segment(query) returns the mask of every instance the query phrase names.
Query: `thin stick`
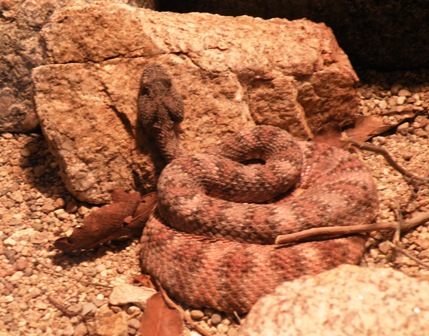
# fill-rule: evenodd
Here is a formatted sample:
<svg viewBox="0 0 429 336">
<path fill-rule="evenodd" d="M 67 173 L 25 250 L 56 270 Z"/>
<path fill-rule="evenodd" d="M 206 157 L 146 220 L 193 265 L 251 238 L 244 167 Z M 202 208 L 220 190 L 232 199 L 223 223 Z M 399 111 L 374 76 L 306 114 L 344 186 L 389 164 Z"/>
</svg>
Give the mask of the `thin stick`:
<svg viewBox="0 0 429 336">
<path fill-rule="evenodd" d="M 67 308 L 64 304 L 55 298 L 51 295 L 49 295 L 48 294 L 47 299 L 53 306 L 59 310 L 65 315 L 69 317 L 71 317 L 76 316 L 80 314 L 80 312 L 71 311 L 71 310 Z"/>
<path fill-rule="evenodd" d="M 242 320 L 236 311 L 234 311 L 233 314 L 236 319 L 238 324 L 240 325 L 242 324 Z"/>
<path fill-rule="evenodd" d="M 397 163 L 390 155 L 386 150 L 380 147 L 370 144 L 357 141 L 347 137 L 343 132 L 342 136 L 341 141 L 349 143 L 361 149 L 373 152 L 382 155 L 389 164 L 396 170 L 404 176 L 424 183 L 429 183 L 429 178 L 420 177 L 408 171 Z"/>
<path fill-rule="evenodd" d="M 416 257 L 412 255 L 407 251 L 401 248 L 394 244 L 395 243 L 390 242 L 391 247 L 398 252 L 401 253 L 410 259 L 414 261 L 419 265 L 425 268 L 429 269 L 429 265 L 421 261 Z"/>
<path fill-rule="evenodd" d="M 374 231 L 397 230 L 398 227 L 396 222 L 385 222 L 383 223 L 348 226 L 338 226 L 314 228 L 286 235 L 280 235 L 276 238 L 275 243 L 277 245 L 281 245 L 295 243 L 309 240 L 317 238 L 331 238 L 343 236 L 358 233 L 362 233 Z M 429 221 L 429 211 L 416 216 L 413 218 L 403 223 L 401 227 L 401 231 L 407 231 L 417 226 Z"/>
<path fill-rule="evenodd" d="M 404 223 L 404 219 L 398 202 L 396 198 L 395 201 L 395 207 L 394 211 L 397 219 L 396 223 L 396 227 L 395 232 L 393 236 L 392 240 L 394 244 L 398 244 L 400 240 L 401 234 L 401 228 L 403 227 Z"/>
</svg>

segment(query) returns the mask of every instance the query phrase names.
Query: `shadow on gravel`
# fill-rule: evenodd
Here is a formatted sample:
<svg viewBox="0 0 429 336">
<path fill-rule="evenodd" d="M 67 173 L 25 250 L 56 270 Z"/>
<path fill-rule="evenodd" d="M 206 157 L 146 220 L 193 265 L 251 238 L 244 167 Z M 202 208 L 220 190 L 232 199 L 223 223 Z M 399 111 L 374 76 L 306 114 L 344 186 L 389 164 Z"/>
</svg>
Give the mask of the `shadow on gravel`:
<svg viewBox="0 0 429 336">
<path fill-rule="evenodd" d="M 54 266 L 60 266 L 64 269 L 69 269 L 75 266 L 79 265 L 84 262 L 92 262 L 99 258 L 105 256 L 108 252 L 114 254 L 121 252 L 132 244 L 133 239 L 124 239 L 108 243 L 97 247 L 90 250 L 83 250 L 71 253 L 64 253 L 59 251 L 51 258 Z"/>
<path fill-rule="evenodd" d="M 27 182 L 45 196 L 50 197 L 71 197 L 60 177 L 58 165 L 49 150 L 43 134 L 39 132 L 31 134 L 28 138 L 28 141 L 21 150 L 21 160 L 20 165 L 23 169 L 25 176 Z"/>
<path fill-rule="evenodd" d="M 32 197 L 25 201 L 28 202 L 34 218 L 38 218 L 49 225 L 52 219 L 49 215 L 56 210 L 63 209 L 69 214 L 75 214 L 77 218 L 77 222 L 81 222 L 83 218 L 78 212 L 79 206 L 84 206 L 89 209 L 92 205 L 76 200 L 66 188 L 60 176 L 59 167 L 54 156 L 50 153 L 44 137 L 42 133 L 38 132 L 28 136 L 27 141 L 21 150 L 21 158 L 19 164 L 23 170 L 25 180 L 32 188 L 36 189 L 45 197 L 52 199 L 52 203 L 46 202 L 40 202 Z M 93 261 L 103 256 L 109 251 L 112 253 L 117 253 L 130 246 L 133 241 L 132 239 L 124 239 L 108 243 L 89 250 L 83 250 L 72 253 L 65 254 L 58 250 L 54 257 L 52 257 L 52 261 L 55 266 L 60 266 L 64 269 L 68 269 L 85 262 Z M 64 228 L 60 227 L 56 230 L 55 235 L 59 238 L 66 231 L 70 224 L 70 220 L 66 219 Z M 64 202 L 62 206 L 56 207 L 51 205 L 60 197 Z M 62 221 L 61 217 L 58 217 L 59 221 Z M 53 242 L 50 242 L 51 247 Z"/>
</svg>

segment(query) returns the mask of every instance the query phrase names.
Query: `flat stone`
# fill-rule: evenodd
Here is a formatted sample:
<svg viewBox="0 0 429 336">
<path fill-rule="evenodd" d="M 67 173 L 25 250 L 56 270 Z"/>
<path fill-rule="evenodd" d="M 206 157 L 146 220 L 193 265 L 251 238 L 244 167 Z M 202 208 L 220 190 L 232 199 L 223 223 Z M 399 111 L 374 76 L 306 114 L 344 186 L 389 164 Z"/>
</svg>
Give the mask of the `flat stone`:
<svg viewBox="0 0 429 336">
<path fill-rule="evenodd" d="M 117 313 L 112 312 L 107 305 L 101 307 L 99 311 L 96 312 L 95 320 L 96 334 L 100 336 L 128 336 L 128 329 L 127 316 L 125 312 L 121 312 Z"/>
<path fill-rule="evenodd" d="M 81 309 L 81 315 L 83 316 L 92 315 L 97 311 L 97 307 L 94 303 L 88 302 L 84 302 Z"/>
<path fill-rule="evenodd" d="M 190 314 L 192 319 L 197 321 L 200 320 L 204 317 L 204 312 L 203 312 L 200 310 L 191 310 Z"/>
<path fill-rule="evenodd" d="M 123 305 L 131 303 L 136 305 L 143 310 L 145 309 L 147 301 L 157 291 L 151 288 L 143 287 L 132 286 L 134 285 L 123 284 L 113 288 L 112 292 L 109 297 L 109 303 L 112 305 Z"/>
</svg>

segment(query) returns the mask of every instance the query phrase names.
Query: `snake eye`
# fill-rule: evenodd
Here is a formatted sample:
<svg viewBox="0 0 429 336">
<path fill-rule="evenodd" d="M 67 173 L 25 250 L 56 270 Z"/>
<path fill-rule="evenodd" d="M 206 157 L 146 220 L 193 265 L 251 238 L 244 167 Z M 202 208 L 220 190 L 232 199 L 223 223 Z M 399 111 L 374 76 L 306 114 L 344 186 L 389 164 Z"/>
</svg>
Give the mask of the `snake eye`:
<svg viewBox="0 0 429 336">
<path fill-rule="evenodd" d="M 148 95 L 150 93 L 148 88 L 146 87 L 141 87 L 140 92 L 141 95 Z"/>
</svg>

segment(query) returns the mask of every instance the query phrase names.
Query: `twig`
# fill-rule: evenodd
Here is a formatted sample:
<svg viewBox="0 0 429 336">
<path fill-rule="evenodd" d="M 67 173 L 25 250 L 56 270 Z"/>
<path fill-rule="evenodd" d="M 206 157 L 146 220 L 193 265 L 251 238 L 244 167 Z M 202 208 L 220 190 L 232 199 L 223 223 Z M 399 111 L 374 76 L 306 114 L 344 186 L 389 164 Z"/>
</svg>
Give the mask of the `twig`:
<svg viewBox="0 0 429 336">
<path fill-rule="evenodd" d="M 275 239 L 275 244 L 280 245 L 295 243 L 309 240 L 317 238 L 318 239 L 328 239 L 357 233 L 361 233 L 374 231 L 393 230 L 397 230 L 398 226 L 397 222 L 386 222 L 382 223 L 362 225 L 346 226 L 338 226 L 314 228 L 286 235 L 280 235 Z M 401 231 L 407 231 L 417 226 L 429 221 L 429 212 L 425 212 L 405 222 L 401 226 Z"/>
<path fill-rule="evenodd" d="M 412 255 L 407 251 L 401 248 L 395 244 L 391 242 L 389 242 L 392 248 L 396 251 L 403 254 L 404 255 L 414 261 L 418 264 L 425 268 L 429 269 L 429 265 L 421 261 L 416 257 Z"/>
<path fill-rule="evenodd" d="M 79 312 L 72 311 L 66 307 L 63 303 L 53 297 L 54 296 L 49 295 L 48 294 L 47 299 L 53 306 L 59 310 L 64 314 L 69 317 L 73 317 L 79 315 Z"/>
<path fill-rule="evenodd" d="M 429 183 L 429 178 L 420 177 L 408 171 L 397 163 L 385 149 L 371 144 L 356 141 L 348 137 L 343 132 L 342 136 L 341 141 L 349 143 L 361 149 L 373 152 L 382 155 L 389 164 L 396 170 L 404 176 L 414 180 L 416 180 L 422 183 Z"/>
<path fill-rule="evenodd" d="M 394 244 L 398 244 L 400 240 L 401 233 L 401 229 L 404 224 L 404 219 L 397 199 L 395 199 L 395 207 L 394 212 L 396 216 L 397 220 L 396 223 L 396 227 L 395 232 L 393 236 L 392 240 Z"/>
<path fill-rule="evenodd" d="M 190 328 L 195 330 L 200 334 L 203 336 L 213 336 L 211 332 L 200 326 L 193 321 L 190 316 L 188 316 L 185 312 L 182 307 L 173 302 L 164 289 L 160 286 L 158 282 L 157 283 L 158 287 L 162 295 L 164 300 L 169 308 L 177 310 Z"/>
<path fill-rule="evenodd" d="M 236 319 L 238 324 L 240 325 L 242 324 L 242 320 L 236 311 L 235 310 L 233 314 Z"/>
</svg>

